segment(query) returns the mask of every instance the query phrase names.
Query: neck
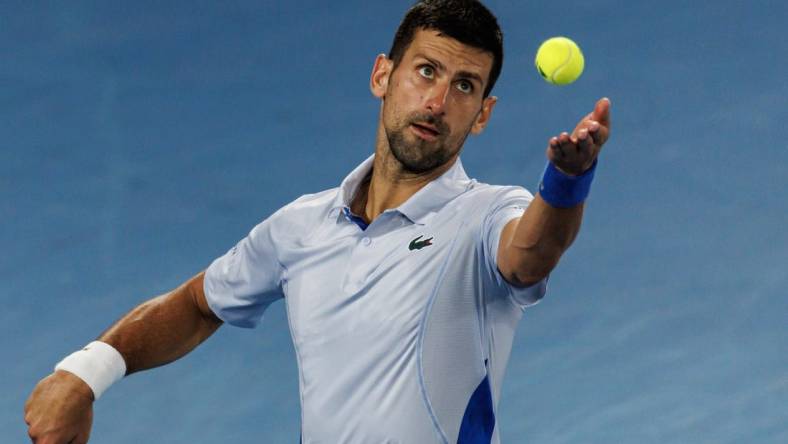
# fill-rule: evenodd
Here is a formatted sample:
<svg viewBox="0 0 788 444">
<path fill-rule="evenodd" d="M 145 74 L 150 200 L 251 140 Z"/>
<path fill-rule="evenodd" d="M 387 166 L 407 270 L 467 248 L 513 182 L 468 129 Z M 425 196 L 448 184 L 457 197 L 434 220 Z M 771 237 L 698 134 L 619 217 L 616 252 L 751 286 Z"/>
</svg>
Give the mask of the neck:
<svg viewBox="0 0 788 444">
<path fill-rule="evenodd" d="M 351 210 L 356 214 L 362 217 L 369 223 L 373 221 L 386 210 L 398 207 L 429 183 L 439 177 L 449 169 L 457 159 L 458 155 L 456 155 L 444 164 L 432 170 L 422 173 L 413 173 L 404 170 L 401 163 L 391 153 L 383 128 L 379 128 L 377 136 L 374 162 L 371 178 L 362 182 L 351 205 Z"/>
</svg>

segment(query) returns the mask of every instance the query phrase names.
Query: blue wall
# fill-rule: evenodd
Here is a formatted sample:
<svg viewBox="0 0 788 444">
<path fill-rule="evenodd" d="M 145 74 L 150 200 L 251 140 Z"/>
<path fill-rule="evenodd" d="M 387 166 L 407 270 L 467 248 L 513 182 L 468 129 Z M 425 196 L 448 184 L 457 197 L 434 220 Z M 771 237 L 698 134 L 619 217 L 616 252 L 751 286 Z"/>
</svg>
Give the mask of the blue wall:
<svg viewBox="0 0 788 444">
<path fill-rule="evenodd" d="M 788 443 L 788 330 L 786 326 L 788 276 L 788 142 L 788 40 L 784 35 L 788 6 L 779 1 L 645 2 L 571 0 L 563 2 L 490 2 L 506 34 L 506 63 L 495 93 L 501 98 L 487 133 L 468 142 L 463 159 L 469 174 L 483 181 L 534 187 L 542 170 L 547 138 L 572 127 L 602 95 L 612 98 L 614 135 L 603 152 L 582 233 L 552 277 L 548 298 L 525 314 L 512 355 L 498 417 L 504 442 Z M 353 2 L 176 1 L 164 2 L 4 2 L 0 19 L 0 259 L 0 347 L 5 354 L 0 401 L 0 432 L 4 442 L 25 442 L 22 406 L 31 388 L 64 355 L 86 343 L 133 306 L 182 282 L 229 248 L 262 218 L 301 194 L 336 186 L 344 175 L 372 151 L 378 104 L 368 91 L 368 77 L 375 55 L 385 51 L 408 2 Z M 111 389 L 97 404 L 92 443 L 141 443 L 296 442 L 300 419 L 296 365 L 282 304 L 275 304 L 257 331 L 225 327 L 194 353 L 170 366 L 132 376 Z M 559 34 L 573 37 L 586 52 L 586 72 L 577 83 L 560 89 L 542 81 L 533 67 L 533 56 L 541 40 Z"/>
</svg>

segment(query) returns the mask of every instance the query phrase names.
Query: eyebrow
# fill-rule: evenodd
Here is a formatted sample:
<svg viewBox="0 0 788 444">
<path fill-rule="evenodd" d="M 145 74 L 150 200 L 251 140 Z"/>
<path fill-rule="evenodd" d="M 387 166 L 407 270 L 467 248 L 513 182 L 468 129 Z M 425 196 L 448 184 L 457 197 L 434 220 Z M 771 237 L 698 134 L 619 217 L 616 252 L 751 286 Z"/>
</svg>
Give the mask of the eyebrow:
<svg viewBox="0 0 788 444">
<path fill-rule="evenodd" d="M 467 79 L 476 80 L 480 85 L 484 85 L 483 80 L 479 74 L 473 72 L 467 71 L 459 71 L 457 74 L 458 77 Z M 445 66 L 440 62 L 425 55 L 420 53 L 416 53 L 414 57 L 420 57 L 435 65 L 438 69 L 445 70 Z"/>
</svg>

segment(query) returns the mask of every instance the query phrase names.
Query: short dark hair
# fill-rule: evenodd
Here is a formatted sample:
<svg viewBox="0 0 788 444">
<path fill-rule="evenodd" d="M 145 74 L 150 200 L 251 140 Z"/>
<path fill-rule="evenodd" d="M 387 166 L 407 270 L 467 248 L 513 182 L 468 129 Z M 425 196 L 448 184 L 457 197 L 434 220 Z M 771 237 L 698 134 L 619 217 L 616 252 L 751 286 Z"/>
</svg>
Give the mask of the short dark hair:
<svg viewBox="0 0 788 444">
<path fill-rule="evenodd" d="M 394 63 L 395 67 L 399 64 L 404 54 L 411 43 L 417 30 L 424 29 L 437 31 L 462 43 L 493 54 L 493 63 L 484 93 L 484 98 L 489 95 L 501 71 L 503 60 L 503 35 L 496 18 L 482 3 L 476 0 L 420 0 L 408 10 L 395 35 L 393 43 L 388 56 Z"/>
</svg>

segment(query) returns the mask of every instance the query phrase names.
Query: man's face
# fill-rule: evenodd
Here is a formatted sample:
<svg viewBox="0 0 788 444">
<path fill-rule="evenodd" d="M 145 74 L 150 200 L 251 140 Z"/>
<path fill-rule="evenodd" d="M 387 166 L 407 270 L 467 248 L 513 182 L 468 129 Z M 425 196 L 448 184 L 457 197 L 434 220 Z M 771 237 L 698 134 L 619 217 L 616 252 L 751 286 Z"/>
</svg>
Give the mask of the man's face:
<svg viewBox="0 0 788 444">
<path fill-rule="evenodd" d="M 395 70 L 391 60 L 379 55 L 372 78 L 373 93 L 383 99 L 381 119 L 390 150 L 406 171 L 413 173 L 421 173 L 429 171 L 444 164 L 458 154 L 469 132 L 480 133 L 486 124 L 495 101 L 494 97 L 482 98 L 493 61 L 492 54 L 463 44 L 432 30 L 418 30 Z M 381 82 L 376 86 L 376 73 Z"/>
</svg>

